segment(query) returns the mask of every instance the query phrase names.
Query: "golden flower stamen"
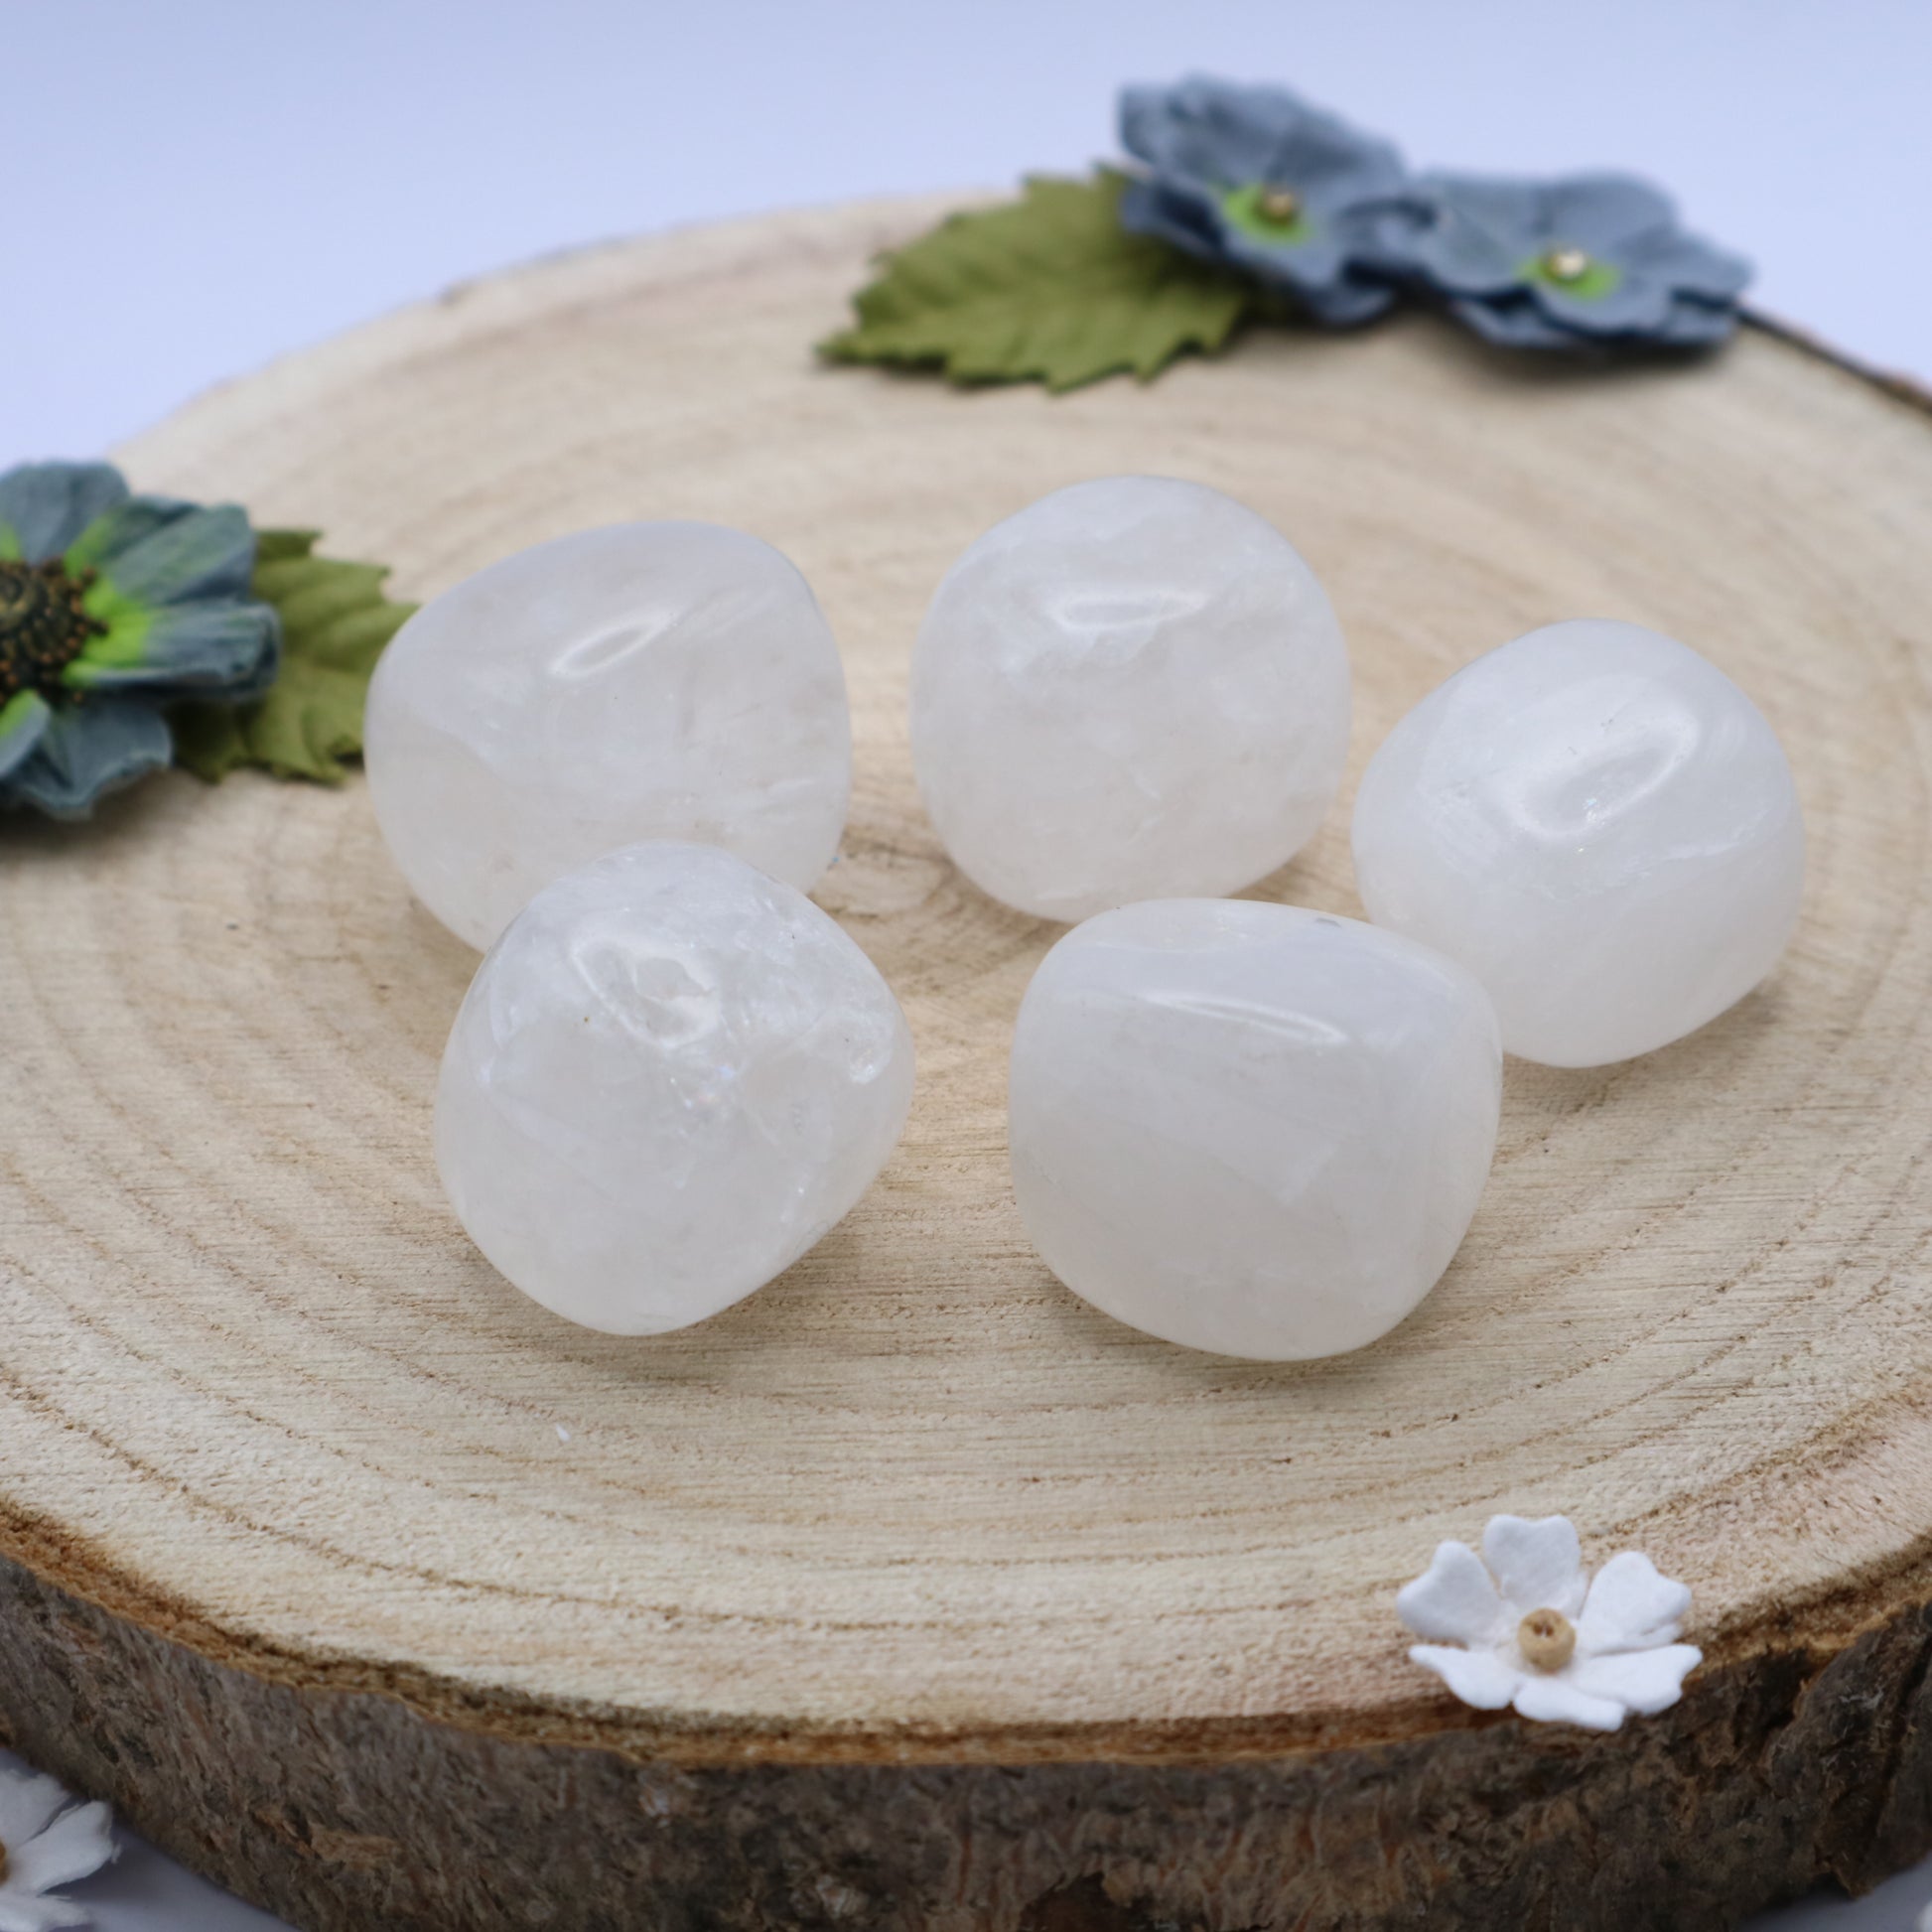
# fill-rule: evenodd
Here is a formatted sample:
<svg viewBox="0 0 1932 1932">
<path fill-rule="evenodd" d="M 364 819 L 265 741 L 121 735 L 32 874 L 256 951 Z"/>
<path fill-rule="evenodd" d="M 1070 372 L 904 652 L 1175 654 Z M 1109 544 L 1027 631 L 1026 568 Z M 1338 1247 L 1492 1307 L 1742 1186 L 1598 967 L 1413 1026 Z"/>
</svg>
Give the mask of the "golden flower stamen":
<svg viewBox="0 0 1932 1932">
<path fill-rule="evenodd" d="M 1303 213 L 1303 203 L 1294 190 L 1281 185 L 1264 185 L 1257 193 L 1254 206 L 1257 214 L 1266 222 L 1284 227 L 1292 225 L 1300 219 Z"/>
<path fill-rule="evenodd" d="M 70 575 L 58 558 L 34 564 L 0 558 L 0 705 L 31 688 L 50 696 L 66 693 L 61 674 L 93 637 L 104 634 L 108 626 L 85 611 L 84 600 L 97 575 L 92 569 Z"/>
</svg>

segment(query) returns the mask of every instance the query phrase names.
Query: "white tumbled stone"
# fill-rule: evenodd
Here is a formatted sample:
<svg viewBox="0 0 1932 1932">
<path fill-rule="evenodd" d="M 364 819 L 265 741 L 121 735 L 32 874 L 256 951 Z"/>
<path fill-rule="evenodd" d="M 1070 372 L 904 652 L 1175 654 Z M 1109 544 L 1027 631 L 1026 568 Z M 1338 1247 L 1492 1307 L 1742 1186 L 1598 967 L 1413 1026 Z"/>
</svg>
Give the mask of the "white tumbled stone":
<svg viewBox="0 0 1932 1932">
<path fill-rule="evenodd" d="M 851 786 L 850 721 L 838 649 L 803 577 L 776 549 L 743 532 L 707 523 L 668 521 L 617 525 L 568 535 L 509 556 L 450 589 L 410 619 L 381 656 L 367 697 L 365 764 L 378 823 L 395 862 L 428 909 L 472 945 L 485 947 L 541 886 L 609 850 L 643 839 L 686 839 L 719 846 L 804 892 L 836 855 Z"/>
<path fill-rule="evenodd" d="M 855 1205 L 894 1150 L 910 1104 L 914 1053 L 902 1011 L 875 967 L 835 921 L 798 893 L 717 848 L 670 842 L 625 847 L 547 885 L 514 919 L 480 966 L 453 1029 L 443 1060 L 434 1116 L 437 1165 L 456 1214 L 485 1257 L 522 1292 L 566 1318 L 609 1332 L 647 1335 L 697 1322 L 751 1294 L 801 1257 Z"/>
<path fill-rule="evenodd" d="M 1398 724 L 1367 768 L 1354 806 L 1353 845 L 1359 892 L 1373 919 L 1459 960 L 1491 993 L 1507 1051 L 1556 1066 L 1590 1066 L 1642 1055 L 1704 1026 L 1757 985 L 1778 961 L 1799 915 L 1805 839 L 1793 774 L 1776 734 L 1743 692 L 1710 662 L 1673 638 L 1626 622 L 1591 620 L 1551 624 L 1488 653 L 1449 678 Z"/>
<path fill-rule="evenodd" d="M 1137 898 L 1235 892 L 1285 864 L 1312 834 L 1332 800 L 1345 761 L 1350 712 L 1349 666 L 1339 624 L 1315 574 L 1280 532 L 1235 499 L 1195 483 L 1150 477 L 1116 477 L 1063 487 L 997 525 L 962 554 L 940 586 L 918 635 L 912 666 L 911 729 L 915 772 L 929 815 L 953 860 L 985 893 L 1033 915 L 1070 921 Z"/>
<path fill-rule="evenodd" d="M 1364 1346 L 1405 1318 L 1447 1269 L 1473 1216 L 1495 1153 L 1502 1063 L 1494 1014 L 1479 985 L 1456 964 L 1374 926 L 1297 907 L 1229 899 L 1139 902 L 1089 919 L 1048 952 L 1024 998 L 1011 1058 L 1010 1123 L 1014 1182 L 1022 1216 L 1045 1264 L 1077 1295 L 1134 1328 L 1199 1349 L 1269 1360 L 1320 1357 Z"/>
</svg>

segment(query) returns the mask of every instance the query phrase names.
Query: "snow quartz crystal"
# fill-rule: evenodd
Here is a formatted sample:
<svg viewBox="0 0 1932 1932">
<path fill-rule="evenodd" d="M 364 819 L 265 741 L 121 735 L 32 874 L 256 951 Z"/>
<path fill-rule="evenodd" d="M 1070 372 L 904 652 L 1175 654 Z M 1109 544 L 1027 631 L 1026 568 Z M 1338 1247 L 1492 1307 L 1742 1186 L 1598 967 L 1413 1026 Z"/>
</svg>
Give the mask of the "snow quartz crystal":
<svg viewBox="0 0 1932 1932">
<path fill-rule="evenodd" d="M 986 894 L 1034 916 L 1071 922 L 1134 899 L 1214 896 L 1242 889 L 1287 863 L 1316 829 L 1341 780 L 1351 713 L 1348 659 L 1337 619 L 1312 569 L 1272 525 L 1230 496 L 1195 483 L 1152 477 L 1111 477 L 1061 488 L 998 524 L 966 549 L 942 582 L 919 630 L 912 663 L 911 734 L 916 778 L 932 822 L 953 861 Z"/>
<path fill-rule="evenodd" d="M 1490 1519 L 1480 1556 L 1460 1542 L 1443 1542 L 1427 1572 L 1399 1591 L 1397 1612 L 1408 1629 L 1427 1640 L 1408 1651 L 1412 1661 L 1438 1674 L 1456 1697 L 1474 1708 L 1493 1711 L 1512 1707 L 1525 1718 L 1606 1731 L 1618 1729 L 1628 1714 L 1655 1715 L 1680 1701 L 1684 1677 L 1703 1660 L 1699 1648 L 1675 1641 L 1692 1602 L 1690 1588 L 1659 1574 L 1646 1556 L 1628 1551 L 1614 1555 L 1590 1581 L 1583 1570 L 1578 1532 L 1563 1516 L 1531 1521 L 1505 1515 Z"/>
<path fill-rule="evenodd" d="M 1040 965 L 1024 999 L 1011 1051 L 1010 1136 L 1017 1205 L 1041 1257 L 1063 1284 L 1108 1314 L 1157 1337 L 1204 1350 L 1264 1360 L 1318 1358 L 1367 1345 L 1409 1315 L 1448 1267 L 1471 1220 L 1491 1166 L 1497 1135 L 1502 1060 L 1494 1014 L 1479 984 L 1450 961 L 1376 927 L 1296 906 L 1234 900 L 1144 901 L 1096 916 L 1060 939 Z"/>
<path fill-rule="evenodd" d="M 0 1932 L 55 1932 L 56 1928 L 82 1927 L 92 1922 L 88 1908 L 54 1894 L 51 1888 L 88 1876 L 118 1856 L 107 1804 L 97 1802 L 70 1807 L 68 1794 L 55 1779 L 39 1774 L 0 1770 Z"/>
<path fill-rule="evenodd" d="M 1403 717 L 1369 763 L 1357 795 L 1352 839 L 1359 891 L 1372 919 L 1458 960 L 1492 996 L 1508 1052 L 1559 1067 L 1592 1066 L 1646 1054 L 1704 1026 L 1748 993 L 1778 962 L 1799 916 L 1805 838 L 1792 771 L 1775 732 L 1742 691 L 1694 649 L 1631 623 L 1585 619 L 1537 629 L 1467 664 Z"/>
<path fill-rule="evenodd" d="M 713 847 L 659 841 L 621 849 L 547 886 L 513 921 L 480 966 L 448 1039 L 434 1112 L 437 1165 L 458 1218 L 486 1258 L 519 1289 L 558 1314 L 609 1333 L 648 1334 L 686 1326 L 752 1294 L 814 1246 L 858 1201 L 894 1150 L 910 1105 L 914 1053 L 904 1016 L 875 966 L 832 918 L 791 888 Z"/>
<path fill-rule="evenodd" d="M 621 524 L 568 535 L 506 557 L 444 593 L 410 619 L 382 653 L 366 699 L 365 767 L 379 826 L 396 864 L 427 908 L 472 946 L 485 948 L 540 887 L 611 850 L 650 838 L 716 844 L 803 893 L 833 860 L 843 828 L 852 777 L 849 716 L 840 654 L 804 578 L 777 550 L 744 532 L 697 521 Z"/>
</svg>

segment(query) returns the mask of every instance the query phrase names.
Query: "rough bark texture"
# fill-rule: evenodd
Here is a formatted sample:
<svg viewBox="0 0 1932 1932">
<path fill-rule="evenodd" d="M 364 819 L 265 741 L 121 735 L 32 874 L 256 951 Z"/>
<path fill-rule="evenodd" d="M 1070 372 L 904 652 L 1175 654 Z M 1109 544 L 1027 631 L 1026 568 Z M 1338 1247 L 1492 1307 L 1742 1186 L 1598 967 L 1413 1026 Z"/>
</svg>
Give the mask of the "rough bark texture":
<svg viewBox="0 0 1932 1932">
<path fill-rule="evenodd" d="M 106 1796 L 156 1844 L 310 1932 L 1725 1932 L 1753 1911 L 1832 1879 L 1857 1892 L 1932 1850 L 1932 1610 L 1921 1607 L 1825 1655 L 1794 1648 L 1706 1672 L 1684 1705 L 1607 1739 L 1502 1718 L 1402 1744 L 1217 1763 L 804 1764 L 686 1768 L 587 1747 L 508 1739 L 423 1719 L 388 1695 L 303 1693 L 205 1657 L 0 1563 L 0 1719 L 14 1747 L 87 1791 Z"/>
<path fill-rule="evenodd" d="M 1932 439 L 1922 402 L 1754 329 L 1721 358 L 1578 374 L 1493 354 L 1425 318 L 1339 339 L 1262 332 L 1219 364 L 1056 398 L 813 366 L 870 252 L 935 218 L 934 205 L 823 211 L 611 248 L 457 291 L 209 396 L 124 453 L 136 483 L 328 531 L 326 549 L 393 564 L 398 595 L 422 596 L 542 535 L 642 515 L 699 516 L 756 530 L 800 563 L 842 640 L 858 775 L 843 857 L 817 891 L 901 996 L 921 1059 L 907 1137 L 866 1201 L 779 1284 L 693 1330 L 640 1343 L 571 1330 L 506 1289 L 452 1225 L 428 1157 L 434 1066 L 475 959 L 409 904 L 362 791 L 166 777 L 130 791 L 87 828 L 0 827 L 10 1049 L 0 1104 L 0 1713 L 14 1740 L 195 1864 L 316 1931 L 646 1928 L 651 1932 L 1193 1932 L 1716 1929 L 1824 1877 L 1863 1887 L 1932 1845 L 1924 1682 L 1932 1580 L 1932 700 L 1926 648 Z M 921 815 L 904 733 L 906 645 L 945 567 L 985 527 L 1059 483 L 1139 469 L 1193 477 L 1248 500 L 1305 548 L 1343 614 L 1357 681 L 1352 773 L 1403 710 L 1474 653 L 1557 617 L 1614 614 L 1686 636 L 1741 681 L 1789 746 L 1812 839 L 1805 920 L 1774 980 L 1696 1036 L 1625 1066 L 1572 1073 L 1511 1063 L 1495 1176 L 1455 1266 L 1412 1318 L 1374 1347 L 1329 1363 L 1266 1365 L 1191 1355 L 1108 1324 L 1040 1267 L 1014 1212 L 1004 1145 L 1005 1057 L 1018 999 L 1056 930 L 995 906 L 957 877 Z M 1707 1663 L 1677 1710 L 1607 1739 L 1473 1716 L 1405 1660 L 1395 1589 L 1494 1511 L 1571 1514 L 1592 1563 L 1631 1545 L 1692 1585 Z M 1258 894 L 1354 913 L 1346 790 L 1319 837 Z"/>
</svg>

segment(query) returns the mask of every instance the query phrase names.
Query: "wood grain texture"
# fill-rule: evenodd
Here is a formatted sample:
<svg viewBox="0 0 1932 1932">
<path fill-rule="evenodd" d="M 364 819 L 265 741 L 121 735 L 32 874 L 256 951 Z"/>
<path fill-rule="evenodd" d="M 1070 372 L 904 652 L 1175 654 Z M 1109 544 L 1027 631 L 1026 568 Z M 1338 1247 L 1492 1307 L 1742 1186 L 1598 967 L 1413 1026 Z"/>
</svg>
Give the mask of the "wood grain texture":
<svg viewBox="0 0 1932 1932">
<path fill-rule="evenodd" d="M 324 526 L 332 552 L 392 562 L 398 596 L 429 596 L 508 549 L 596 522 L 670 514 L 735 522 L 780 545 L 813 581 L 848 658 L 859 768 L 844 856 L 819 891 L 905 1002 L 921 1057 L 918 1099 L 900 1153 L 851 1218 L 776 1285 L 696 1330 L 640 1343 L 573 1330 L 508 1291 L 453 1226 L 428 1155 L 433 1067 L 475 958 L 414 907 L 380 852 L 364 791 L 164 777 L 74 831 L 11 822 L 0 836 L 10 1049 L 0 1122 L 0 1711 L 16 1739 L 216 1874 L 311 1926 L 1071 1926 L 1720 1925 L 1829 1869 L 1861 1884 L 1932 1845 L 1932 1769 L 1921 1711 L 1932 1582 L 1932 889 L 1931 423 L 1906 400 L 1763 332 L 1710 363 L 1579 375 L 1500 359 L 1426 317 L 1347 339 L 1256 335 L 1219 362 L 1056 398 L 813 365 L 870 251 L 930 219 L 933 205 L 896 204 L 775 218 L 568 257 L 451 293 L 208 396 L 123 453 L 136 484 L 246 502 L 262 521 Z M 1331 588 L 1358 677 L 1353 772 L 1407 705 L 1481 649 L 1559 617 L 1621 616 L 1692 640 L 1746 685 L 1790 746 L 1814 842 L 1804 926 L 1774 980 L 1702 1035 L 1637 1063 L 1579 1074 L 1510 1063 L 1497 1173 L 1456 1266 L 1417 1314 L 1377 1347 L 1324 1365 L 1237 1364 L 1119 1329 L 1060 1290 L 1030 1252 L 1011 1200 L 1004 1149 L 1005 1045 L 1026 979 L 1056 931 L 991 904 L 951 872 L 917 809 L 902 716 L 909 639 L 945 566 L 983 527 L 1064 482 L 1139 469 L 1230 489 L 1292 534 Z M 1475 1716 L 1406 1664 L 1392 1595 L 1443 1537 L 1472 1538 L 1494 1510 L 1573 1515 L 1593 1561 L 1632 1543 L 1693 1585 L 1708 1666 L 1677 1713 L 1606 1741 Z M 1354 912 L 1343 796 L 1323 835 L 1261 894 Z"/>
</svg>

